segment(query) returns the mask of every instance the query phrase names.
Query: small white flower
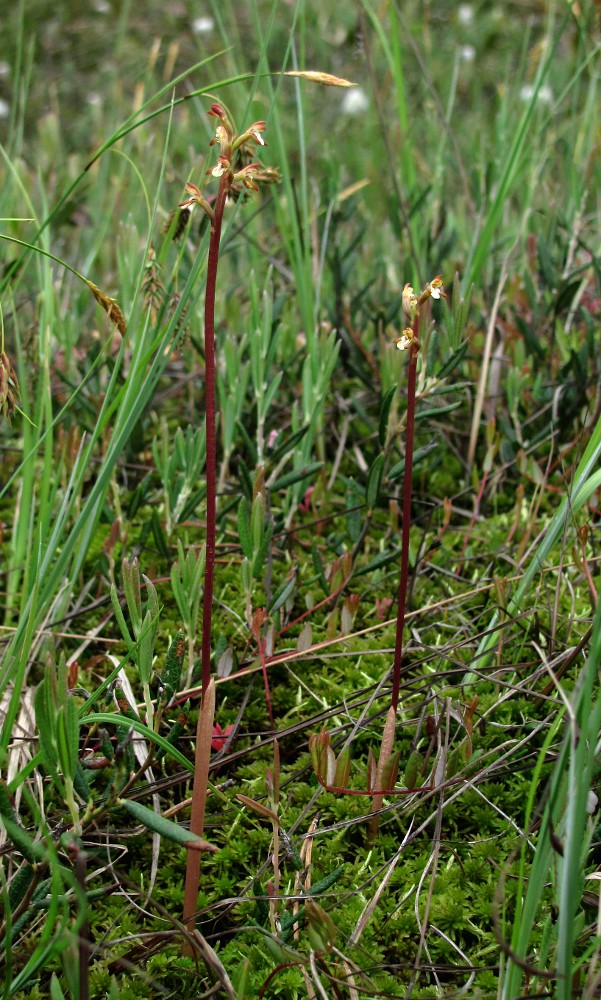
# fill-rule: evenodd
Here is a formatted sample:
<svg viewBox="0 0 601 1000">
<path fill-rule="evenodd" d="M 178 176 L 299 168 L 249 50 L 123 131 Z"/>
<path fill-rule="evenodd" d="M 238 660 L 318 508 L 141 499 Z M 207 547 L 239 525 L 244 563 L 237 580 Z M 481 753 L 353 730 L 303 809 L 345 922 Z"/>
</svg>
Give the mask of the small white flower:
<svg viewBox="0 0 601 1000">
<path fill-rule="evenodd" d="M 220 177 L 228 170 L 230 165 L 228 160 L 224 156 L 220 156 L 216 164 L 210 172 L 214 177 Z"/>
<path fill-rule="evenodd" d="M 439 300 L 442 297 L 446 297 L 444 290 L 444 284 L 441 276 L 439 274 L 427 285 L 431 298 Z"/>
<path fill-rule="evenodd" d="M 403 332 L 401 337 L 395 341 L 397 349 L 402 350 L 407 350 L 411 345 L 414 339 L 413 332 L 411 328 L 406 328 Z"/>
<path fill-rule="evenodd" d="M 208 34 L 212 32 L 214 27 L 214 19 L 210 17 L 206 16 L 194 19 L 192 23 L 192 31 L 196 34 Z"/>
<path fill-rule="evenodd" d="M 553 94 L 549 85 L 544 84 L 538 89 L 537 100 L 539 103 L 548 105 L 552 103 L 553 99 Z M 534 96 L 536 88 L 530 84 L 526 84 L 521 87 L 519 95 L 521 100 L 525 103 L 530 102 Z"/>
<path fill-rule="evenodd" d="M 3 60 L 0 60 L 0 77 L 4 78 L 10 76 L 10 67 L 9 63 Z"/>
<path fill-rule="evenodd" d="M 364 113 L 369 108 L 369 100 L 365 92 L 359 87 L 355 87 L 347 90 L 341 100 L 340 109 L 343 114 L 352 116 Z"/>
<path fill-rule="evenodd" d="M 101 14 L 105 14 L 110 12 L 111 8 L 110 3 L 106 0 L 97 0 L 94 4 L 94 9 L 97 13 Z"/>
<path fill-rule="evenodd" d="M 10 107 L 7 102 L 0 98 L 0 119 L 8 117 L 10 112 Z"/>
<path fill-rule="evenodd" d="M 587 813 L 591 815 L 596 811 L 598 803 L 598 797 L 593 790 L 589 790 L 588 794 L 587 809 Z"/>
<path fill-rule="evenodd" d="M 249 130 L 251 135 L 256 141 L 256 142 L 261 145 L 265 147 L 266 143 L 261 133 L 261 131 L 255 128 L 252 128 Z"/>
<path fill-rule="evenodd" d="M 473 45 L 465 44 L 458 47 L 458 54 L 459 60 L 463 62 L 470 63 L 474 61 L 476 55 L 476 51 Z"/>
<path fill-rule="evenodd" d="M 474 11 L 472 5 L 468 3 L 462 3 L 458 6 L 457 15 L 458 21 L 460 25 L 465 26 L 472 24 L 474 17 Z"/>
</svg>

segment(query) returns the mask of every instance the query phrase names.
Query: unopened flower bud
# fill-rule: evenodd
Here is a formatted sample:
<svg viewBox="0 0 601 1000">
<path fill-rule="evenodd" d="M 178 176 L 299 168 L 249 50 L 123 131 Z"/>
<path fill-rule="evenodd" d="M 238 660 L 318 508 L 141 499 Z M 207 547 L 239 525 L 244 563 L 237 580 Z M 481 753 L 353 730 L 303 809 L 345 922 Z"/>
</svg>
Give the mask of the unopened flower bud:
<svg viewBox="0 0 601 1000">
<path fill-rule="evenodd" d="M 213 211 L 197 186 L 191 182 L 188 182 L 185 187 L 185 193 L 188 197 L 183 202 L 179 203 L 179 208 L 183 210 L 192 211 L 198 204 L 212 219 Z"/>
<path fill-rule="evenodd" d="M 408 283 L 406 283 L 403 290 L 402 297 L 402 305 L 403 311 L 408 320 L 412 322 L 415 316 L 418 302 L 417 296 L 415 294 L 412 286 Z"/>
</svg>

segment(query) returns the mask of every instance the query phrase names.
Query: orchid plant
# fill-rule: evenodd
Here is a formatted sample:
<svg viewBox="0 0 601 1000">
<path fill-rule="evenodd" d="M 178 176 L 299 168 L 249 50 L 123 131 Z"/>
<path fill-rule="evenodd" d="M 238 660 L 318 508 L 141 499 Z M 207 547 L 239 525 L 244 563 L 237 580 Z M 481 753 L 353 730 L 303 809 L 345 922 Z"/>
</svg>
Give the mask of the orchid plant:
<svg viewBox="0 0 601 1000">
<path fill-rule="evenodd" d="M 224 209 L 228 198 L 246 189 L 257 191 L 259 182 L 277 181 L 277 171 L 254 160 L 238 169 L 237 165 L 242 155 L 250 149 L 267 146 L 264 137 L 265 121 L 257 121 L 238 135 L 222 104 L 214 103 L 209 110 L 208 115 L 217 120 L 215 135 L 209 145 L 220 147 L 216 165 L 206 173 L 220 182 L 212 206 L 196 184 L 188 182 L 185 188 L 186 197 L 179 205 L 180 217 L 188 221 L 192 212 L 200 208 L 210 220 L 210 235 L 206 283 L 204 325 L 205 365 L 206 493 L 206 556 L 204 576 L 201 654 L 202 676 L 202 703 L 197 726 L 194 776 L 190 826 L 191 832 L 204 829 L 204 822 L 213 725 L 215 695 L 211 672 L 211 635 L 216 533 L 216 480 L 217 476 L 216 437 L 215 304 L 216 287 Z M 199 851 L 189 851 L 186 875 L 184 910 L 184 919 L 189 929 L 193 930 L 200 869 Z"/>
<path fill-rule="evenodd" d="M 404 630 L 409 573 L 409 545 L 410 539 L 417 365 L 420 348 L 420 320 L 423 308 L 429 300 L 446 297 L 442 277 L 438 275 L 417 295 L 409 282 L 405 285 L 402 295 L 402 310 L 408 324 L 395 341 L 397 349 L 408 352 L 407 403 L 400 576 L 398 593 L 395 650 L 392 671 L 391 702 L 383 732 L 378 763 L 371 752 L 367 770 L 367 791 L 347 788 L 350 769 L 350 754 L 348 746 L 336 757 L 331 747 L 329 734 L 324 732 L 311 738 L 310 747 L 313 764 L 318 779 L 323 786 L 332 791 L 343 794 L 360 795 L 365 794 L 373 797 L 369 833 L 372 840 L 378 829 L 378 814 L 385 794 L 412 794 L 415 786 L 414 776 L 408 780 L 406 771 L 406 789 L 395 789 L 399 765 L 399 753 L 393 751 L 402 667 Z"/>
</svg>

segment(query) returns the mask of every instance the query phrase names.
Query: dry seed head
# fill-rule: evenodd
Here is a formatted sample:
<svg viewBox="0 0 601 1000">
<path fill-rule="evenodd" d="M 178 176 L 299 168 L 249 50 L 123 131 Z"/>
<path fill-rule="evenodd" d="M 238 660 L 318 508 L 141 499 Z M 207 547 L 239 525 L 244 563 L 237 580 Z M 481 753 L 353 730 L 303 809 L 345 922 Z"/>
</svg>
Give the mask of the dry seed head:
<svg viewBox="0 0 601 1000">
<path fill-rule="evenodd" d="M 317 71 L 286 71 L 283 75 L 291 77 L 295 77 L 318 83 L 322 85 L 348 88 L 356 86 L 356 84 L 343 78 L 338 77 L 331 74 Z"/>
<path fill-rule="evenodd" d="M 168 218 L 163 230 L 165 234 L 170 231 L 175 219 L 172 237 L 173 241 L 178 242 L 181 238 L 185 231 L 191 216 L 191 209 L 187 207 L 179 208 L 169 214 Z"/>
<path fill-rule="evenodd" d="M 16 373 L 6 353 L 3 350 L 0 354 L 0 415 L 10 422 L 11 417 L 17 407 L 17 403 L 20 394 L 18 381 Z"/>
<path fill-rule="evenodd" d="M 182 213 L 187 212 L 189 217 L 193 209 L 197 206 L 201 207 L 205 213 L 212 220 L 215 216 L 213 210 L 207 201 L 203 196 L 199 188 L 191 182 L 185 184 L 185 193 L 188 197 L 182 202 L 178 206 Z M 220 157 L 220 161 L 226 158 Z M 208 171 L 210 174 L 212 171 Z"/>
<path fill-rule="evenodd" d="M 146 306 L 151 312 L 154 319 L 156 315 L 163 301 L 165 293 L 160 278 L 160 265 L 157 258 L 155 249 L 152 243 L 149 245 L 144 268 L 144 276 L 142 284 L 142 289 Z"/>
<path fill-rule="evenodd" d="M 122 312 L 117 302 L 108 296 L 97 286 L 92 282 L 85 278 L 86 283 L 97 301 L 101 306 L 111 321 L 118 329 L 123 337 L 126 333 L 126 323 Z"/>
</svg>

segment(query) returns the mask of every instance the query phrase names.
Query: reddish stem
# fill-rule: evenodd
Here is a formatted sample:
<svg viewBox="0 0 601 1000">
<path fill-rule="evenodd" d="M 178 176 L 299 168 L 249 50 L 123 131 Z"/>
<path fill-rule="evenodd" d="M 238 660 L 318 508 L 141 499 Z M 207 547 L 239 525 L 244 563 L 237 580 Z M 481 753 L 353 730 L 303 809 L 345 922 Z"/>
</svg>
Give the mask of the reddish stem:
<svg viewBox="0 0 601 1000">
<path fill-rule="evenodd" d="M 414 442 L 415 403 L 417 359 L 419 351 L 418 341 L 419 329 L 419 315 L 415 315 L 413 326 L 414 343 L 410 346 L 407 382 L 407 411 L 403 500 L 401 564 L 398 598 L 395 652 L 392 675 L 392 684 L 391 705 L 396 714 L 399 698 L 400 678 L 403 649 L 403 638 L 408 584 L 412 489 L 412 474 Z"/>
<path fill-rule="evenodd" d="M 205 300 L 205 416 L 206 438 L 206 556 L 204 582 L 201 660 L 202 666 L 202 701 L 197 723 L 195 765 L 192 792 L 190 831 L 200 836 L 203 832 L 214 707 L 214 688 L 207 700 L 211 678 L 211 629 L 215 552 L 216 516 L 216 411 L 215 374 L 215 296 L 223 212 L 230 181 L 227 174 L 222 174 L 211 222 Z M 184 907 L 184 921 L 189 931 L 194 931 L 196 905 L 201 861 L 199 852 L 189 850 L 187 858 Z M 189 946 L 185 945 L 184 953 L 189 954 Z"/>
<path fill-rule="evenodd" d="M 206 692 L 211 676 L 211 630 L 215 553 L 216 519 L 216 403 L 215 380 L 215 296 L 223 213 L 229 182 L 228 173 L 222 174 L 214 208 L 214 216 L 212 220 L 208 258 L 205 300 L 205 411 L 206 445 L 206 556 L 204 582 L 201 659 L 202 667 L 202 695 Z"/>
<path fill-rule="evenodd" d="M 274 719 L 270 694 L 270 690 L 267 669 L 267 660 L 265 652 L 266 643 L 264 638 L 259 638 L 259 648 L 261 667 L 263 675 L 266 701 L 272 732 L 275 733 Z"/>
</svg>

